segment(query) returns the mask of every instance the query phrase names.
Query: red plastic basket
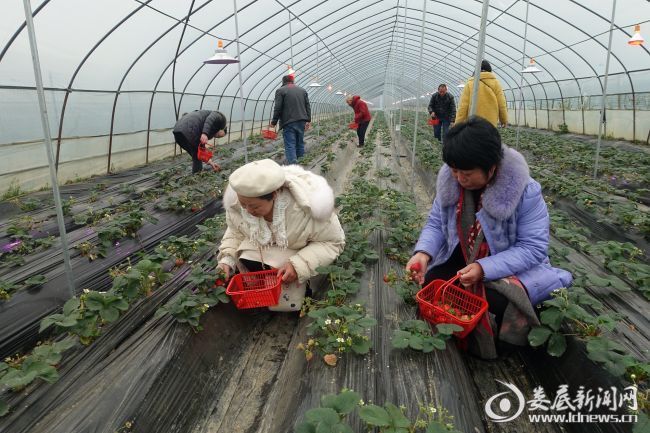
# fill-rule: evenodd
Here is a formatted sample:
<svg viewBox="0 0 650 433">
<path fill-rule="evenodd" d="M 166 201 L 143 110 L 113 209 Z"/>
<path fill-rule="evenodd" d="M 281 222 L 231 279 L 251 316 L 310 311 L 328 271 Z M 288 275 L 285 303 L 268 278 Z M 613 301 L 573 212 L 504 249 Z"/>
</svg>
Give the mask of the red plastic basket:
<svg viewBox="0 0 650 433">
<path fill-rule="evenodd" d="M 348 125 L 349 129 L 358 129 L 358 124 L 356 122 L 352 122 Z"/>
<path fill-rule="evenodd" d="M 269 129 L 263 129 L 261 132 L 263 138 L 268 139 L 276 139 L 277 137 L 277 133 L 275 130 Z"/>
<path fill-rule="evenodd" d="M 433 126 L 438 125 L 440 124 L 440 120 L 436 118 L 431 118 L 428 120 L 428 124 Z"/>
<path fill-rule="evenodd" d="M 281 288 L 281 277 L 277 277 L 277 270 L 268 270 L 264 271 L 237 274 L 232 277 L 226 290 L 226 294 L 230 296 L 233 302 L 238 309 L 244 309 L 261 307 L 274 306 L 278 304 Z"/>
<path fill-rule="evenodd" d="M 197 159 L 203 162 L 207 162 L 212 158 L 213 154 L 211 151 L 207 150 L 207 148 L 203 146 L 199 145 L 197 153 Z"/>
<path fill-rule="evenodd" d="M 457 286 L 452 284 L 460 276 L 457 275 L 448 281 L 442 280 L 434 280 L 419 291 L 416 295 L 416 299 L 419 305 L 419 310 L 424 319 L 433 324 L 446 323 L 456 324 L 460 326 L 464 329 L 453 334 L 459 338 L 465 338 L 476 326 L 487 309 L 488 305 L 486 300 L 463 289 Z M 460 320 L 461 315 L 471 316 L 471 320 Z M 456 315 L 450 312 L 452 308 Z M 443 307 L 448 304 L 450 307 Z"/>
</svg>

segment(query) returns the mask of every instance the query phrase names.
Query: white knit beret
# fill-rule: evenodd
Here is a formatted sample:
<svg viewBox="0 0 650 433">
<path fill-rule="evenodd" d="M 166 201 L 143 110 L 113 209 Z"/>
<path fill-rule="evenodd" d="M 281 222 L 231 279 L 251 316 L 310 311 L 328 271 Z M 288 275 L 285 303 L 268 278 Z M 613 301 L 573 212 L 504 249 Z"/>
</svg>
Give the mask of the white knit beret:
<svg viewBox="0 0 650 433">
<path fill-rule="evenodd" d="M 233 190 L 241 196 L 254 198 L 259 197 L 277 190 L 285 184 L 285 173 L 281 166 L 271 159 L 264 159 L 251 162 L 235 170 L 229 177 L 229 183 Z"/>
</svg>

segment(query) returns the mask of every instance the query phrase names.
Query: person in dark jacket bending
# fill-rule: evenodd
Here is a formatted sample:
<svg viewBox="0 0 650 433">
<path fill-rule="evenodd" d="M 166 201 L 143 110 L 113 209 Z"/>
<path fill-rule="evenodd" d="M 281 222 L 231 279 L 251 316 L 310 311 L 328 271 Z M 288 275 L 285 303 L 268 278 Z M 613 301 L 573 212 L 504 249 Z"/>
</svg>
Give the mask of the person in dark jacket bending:
<svg viewBox="0 0 650 433">
<path fill-rule="evenodd" d="M 192 173 L 196 173 L 202 171 L 204 163 L 197 158 L 199 146 L 209 147 L 208 140 L 217 137 L 223 137 L 227 131 L 227 119 L 220 111 L 200 110 L 196 110 L 192 112 L 184 114 L 176 123 L 173 130 L 175 141 L 179 146 L 189 153 L 192 158 L 193 163 L 192 168 Z M 216 172 L 221 168 L 210 159 L 207 162 Z"/>
<path fill-rule="evenodd" d="M 357 129 L 357 133 L 359 141 L 358 147 L 364 146 L 365 136 L 371 117 L 367 104 L 357 95 L 352 96 L 348 96 L 346 99 L 347 104 L 352 107 L 355 113 L 354 122 L 358 125 Z"/>
<path fill-rule="evenodd" d="M 446 84 L 440 84 L 438 88 L 438 92 L 433 94 L 428 105 L 428 111 L 432 119 L 436 117 L 439 121 L 438 125 L 434 125 L 434 135 L 438 140 L 442 142 L 447 133 L 448 130 L 455 121 L 456 113 L 456 107 L 454 97 L 448 93 Z"/>
<path fill-rule="evenodd" d="M 274 112 L 271 124 L 274 128 L 279 123 L 283 133 L 285 148 L 285 156 L 287 164 L 297 164 L 297 159 L 304 155 L 304 131 L 309 128 L 311 120 L 311 111 L 310 104 L 307 92 L 302 88 L 294 84 L 294 75 L 287 75 L 282 78 L 282 87 L 276 90 Z"/>
</svg>

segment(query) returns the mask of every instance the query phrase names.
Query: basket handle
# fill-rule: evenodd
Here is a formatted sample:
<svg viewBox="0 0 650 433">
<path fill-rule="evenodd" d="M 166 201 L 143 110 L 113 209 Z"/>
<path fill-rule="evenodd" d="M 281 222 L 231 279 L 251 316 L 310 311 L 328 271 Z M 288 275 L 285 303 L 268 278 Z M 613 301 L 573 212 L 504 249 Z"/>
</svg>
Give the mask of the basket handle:
<svg viewBox="0 0 650 433">
<path fill-rule="evenodd" d="M 460 274 L 457 273 L 450 279 L 444 283 L 440 289 L 441 291 L 442 289 L 442 294 L 440 299 L 444 302 L 445 292 L 448 287 L 453 283 L 460 278 Z"/>
</svg>

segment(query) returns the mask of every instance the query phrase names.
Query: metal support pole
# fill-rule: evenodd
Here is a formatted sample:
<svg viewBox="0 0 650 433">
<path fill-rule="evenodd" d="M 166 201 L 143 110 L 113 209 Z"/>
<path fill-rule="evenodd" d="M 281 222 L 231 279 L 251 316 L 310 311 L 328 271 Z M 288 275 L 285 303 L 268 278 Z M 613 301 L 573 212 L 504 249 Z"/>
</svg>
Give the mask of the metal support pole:
<svg viewBox="0 0 650 433">
<path fill-rule="evenodd" d="M 522 67 L 520 72 L 519 93 L 520 98 L 518 111 L 516 116 L 517 120 L 516 137 L 515 148 L 518 148 L 520 134 L 521 118 L 521 110 L 523 106 L 523 71 L 525 67 L 526 57 L 527 32 L 529 11 L 529 0 L 527 0 L 526 3 L 525 26 L 524 33 L 524 39 L 522 51 Z"/>
<path fill-rule="evenodd" d="M 71 265 L 66 232 L 60 194 L 52 149 L 52 144 L 50 128 L 45 100 L 43 83 L 32 14 L 30 0 L 23 0 L 32 57 L 39 104 L 41 115 L 41 120 L 47 154 L 58 226 L 60 235 L 61 245 L 65 272 L 68 285 L 68 291 L 70 298 L 75 297 L 75 285 Z"/>
<path fill-rule="evenodd" d="M 601 107 L 601 112 L 595 158 L 594 173 L 593 175 L 596 179 L 598 174 L 599 157 L 602 135 L 603 124 L 606 122 L 606 107 L 607 89 L 609 68 L 611 52 L 613 30 L 616 6 L 616 0 L 613 0 L 612 13 L 610 24 L 609 38 L 607 55 L 605 69 L 605 74 L 603 86 L 603 91 Z"/>
<path fill-rule="evenodd" d="M 239 86 L 240 106 L 242 127 L 243 141 L 245 157 L 245 163 L 248 163 L 247 138 L 245 123 L 245 110 L 244 106 L 243 85 L 241 63 L 241 56 L 239 34 L 238 22 L 237 1 L 233 0 L 234 8 L 234 13 L 236 34 L 237 56 L 239 62 L 237 63 L 238 67 Z"/>
<path fill-rule="evenodd" d="M 418 92 L 416 95 L 416 104 L 414 125 L 411 167 L 412 176 L 411 183 L 412 188 L 414 188 L 415 174 L 415 158 L 417 138 L 419 107 L 420 96 L 422 92 L 422 63 L 423 55 L 424 35 L 426 19 L 427 0 L 423 0 L 423 4 L 424 2 L 422 17 L 420 47 L 418 73 Z"/>
<path fill-rule="evenodd" d="M 287 7 L 287 10 L 289 14 L 289 21 L 290 41 L 290 50 L 291 64 L 292 69 L 294 65 L 293 47 L 292 32 L 291 20 L 292 22 L 292 16 L 291 12 L 290 12 Z"/>
<path fill-rule="evenodd" d="M 408 0 L 405 0 L 405 4 L 403 25 L 402 58 L 402 73 L 400 79 L 400 102 L 399 125 L 400 127 L 398 133 L 398 143 L 402 144 L 401 143 L 401 130 L 403 110 L 404 88 L 405 65 L 406 55 L 405 45 L 406 25 L 406 18 L 408 7 Z"/>
<path fill-rule="evenodd" d="M 475 66 L 474 79 L 472 91 L 472 95 L 470 102 L 469 116 L 475 115 L 478 102 L 478 92 L 480 77 L 482 59 L 483 59 L 485 40 L 486 25 L 489 6 L 489 0 L 483 0 L 483 4 L 477 51 L 477 56 Z"/>
</svg>

